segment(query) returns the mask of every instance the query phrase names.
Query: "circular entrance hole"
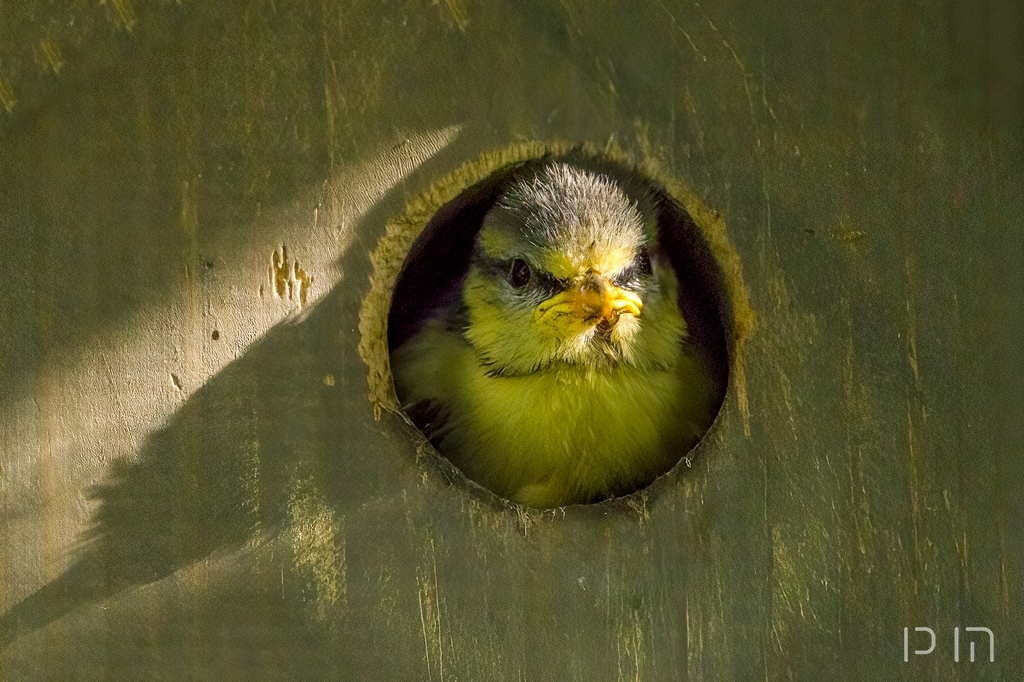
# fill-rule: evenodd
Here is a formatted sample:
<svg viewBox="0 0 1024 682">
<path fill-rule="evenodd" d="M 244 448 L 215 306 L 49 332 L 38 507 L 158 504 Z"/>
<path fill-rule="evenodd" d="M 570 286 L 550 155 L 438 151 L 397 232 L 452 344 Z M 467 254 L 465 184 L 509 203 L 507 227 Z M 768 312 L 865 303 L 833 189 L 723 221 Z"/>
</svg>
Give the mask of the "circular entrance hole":
<svg viewBox="0 0 1024 682">
<path fill-rule="evenodd" d="M 725 396 L 736 332 L 728 288 L 707 235 L 663 185 L 627 164 L 576 148 L 505 164 L 461 191 L 437 209 L 413 242 L 396 281 L 387 320 L 387 345 L 399 405 L 436 448 L 469 478 L 503 498 L 538 509 L 594 502 L 638 491 L 685 459 L 714 421 Z"/>
</svg>

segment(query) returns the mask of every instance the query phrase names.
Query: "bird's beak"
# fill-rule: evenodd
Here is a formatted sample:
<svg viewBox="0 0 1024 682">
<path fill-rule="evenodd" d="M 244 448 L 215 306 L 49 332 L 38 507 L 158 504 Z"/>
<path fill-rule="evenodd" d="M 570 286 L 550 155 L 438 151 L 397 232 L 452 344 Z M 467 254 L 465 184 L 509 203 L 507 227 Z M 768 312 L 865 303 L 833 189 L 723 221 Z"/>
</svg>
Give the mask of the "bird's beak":
<svg viewBox="0 0 1024 682">
<path fill-rule="evenodd" d="M 590 274 L 565 291 L 541 303 L 535 310 L 534 317 L 535 322 L 550 321 L 562 316 L 570 316 L 571 319 L 606 326 L 614 325 L 621 314 L 626 313 L 639 316 L 643 306 L 641 300 L 637 295 L 614 286 L 600 275 Z"/>
</svg>

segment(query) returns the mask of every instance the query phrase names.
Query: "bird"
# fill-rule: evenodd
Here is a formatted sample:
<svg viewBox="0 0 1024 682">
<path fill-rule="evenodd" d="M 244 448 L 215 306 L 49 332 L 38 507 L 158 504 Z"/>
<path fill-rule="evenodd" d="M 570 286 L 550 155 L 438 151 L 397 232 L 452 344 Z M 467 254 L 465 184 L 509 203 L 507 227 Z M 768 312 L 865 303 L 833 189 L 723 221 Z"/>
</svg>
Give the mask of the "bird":
<svg viewBox="0 0 1024 682">
<path fill-rule="evenodd" d="M 390 352 L 396 393 L 407 414 L 441 453 L 474 482 L 517 504 L 542 509 L 595 502 L 633 492 L 672 468 L 695 445 L 713 421 L 715 386 L 709 367 L 687 344 L 687 325 L 678 303 L 679 280 L 658 238 L 657 199 L 642 187 L 585 164 L 550 160 L 514 175 L 483 217 L 472 247 L 469 266 L 449 304 L 429 315 L 417 332 Z"/>
</svg>

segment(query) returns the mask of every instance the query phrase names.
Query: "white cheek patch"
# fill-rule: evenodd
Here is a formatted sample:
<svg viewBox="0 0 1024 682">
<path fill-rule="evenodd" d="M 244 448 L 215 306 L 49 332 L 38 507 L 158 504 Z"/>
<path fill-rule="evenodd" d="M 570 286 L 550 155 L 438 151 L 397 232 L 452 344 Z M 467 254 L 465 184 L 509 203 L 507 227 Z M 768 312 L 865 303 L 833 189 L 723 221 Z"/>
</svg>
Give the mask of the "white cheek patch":
<svg viewBox="0 0 1024 682">
<path fill-rule="evenodd" d="M 589 361 L 603 363 L 613 358 L 618 361 L 632 364 L 635 360 L 634 348 L 636 339 L 641 329 L 641 321 L 637 318 L 629 314 L 621 316 L 606 339 L 598 338 L 597 329 L 592 326 L 573 334 L 563 337 L 551 336 L 554 346 L 549 356 L 551 360 L 567 362 L 572 364 Z"/>
<path fill-rule="evenodd" d="M 580 333 L 576 334 L 562 340 L 559 349 L 558 355 L 560 359 L 568 361 L 578 360 L 585 356 L 591 352 L 591 342 L 595 333 L 592 328 Z"/>
<path fill-rule="evenodd" d="M 632 315 L 622 315 L 612 330 L 610 337 L 612 343 L 621 354 L 624 361 L 631 362 L 634 360 L 633 348 L 633 342 L 641 328 L 641 323 L 639 319 Z"/>
</svg>

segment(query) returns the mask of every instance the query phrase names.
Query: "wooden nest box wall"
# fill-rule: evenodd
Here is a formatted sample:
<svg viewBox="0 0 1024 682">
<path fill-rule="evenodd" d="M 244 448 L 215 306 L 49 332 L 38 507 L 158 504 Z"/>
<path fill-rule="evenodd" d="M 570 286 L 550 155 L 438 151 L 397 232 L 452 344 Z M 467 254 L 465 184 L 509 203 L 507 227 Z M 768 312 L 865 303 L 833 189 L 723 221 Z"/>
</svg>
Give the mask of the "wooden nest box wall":
<svg viewBox="0 0 1024 682">
<path fill-rule="evenodd" d="M 85 7 L 24 0 L 12 22 L 0 22 L 0 244 L 6 283 L 0 301 L 0 679 L 393 680 L 1010 680 L 1023 660 L 1024 464 L 1020 443 L 1024 239 L 1021 232 L 1024 89 L 1017 74 L 1021 9 L 990 2 L 983 13 L 962 2 L 821 7 L 807 2 L 741 7 L 649 2 L 619 8 L 588 3 L 197 3 L 117 2 Z M 636 494 L 602 503 L 539 511 L 508 503 L 471 485 L 413 429 L 393 397 L 387 359 L 388 314 L 399 269 L 421 228 L 460 192 L 505 166 L 583 144 L 587 154 L 634 161 L 687 210 L 716 266 L 726 367 L 721 412 L 692 457 Z"/>
</svg>

